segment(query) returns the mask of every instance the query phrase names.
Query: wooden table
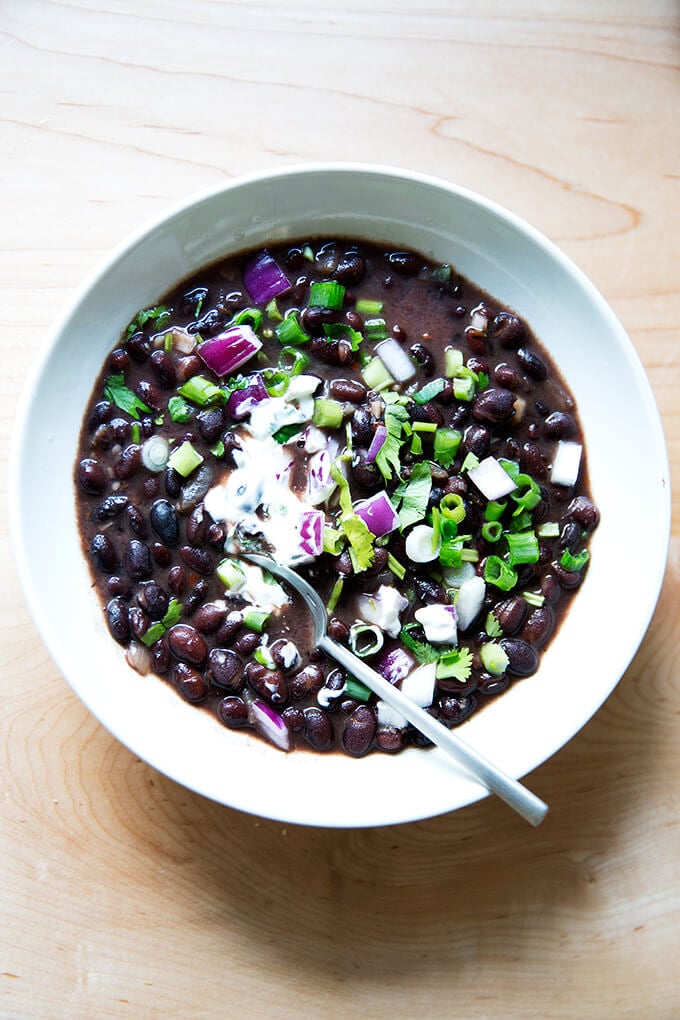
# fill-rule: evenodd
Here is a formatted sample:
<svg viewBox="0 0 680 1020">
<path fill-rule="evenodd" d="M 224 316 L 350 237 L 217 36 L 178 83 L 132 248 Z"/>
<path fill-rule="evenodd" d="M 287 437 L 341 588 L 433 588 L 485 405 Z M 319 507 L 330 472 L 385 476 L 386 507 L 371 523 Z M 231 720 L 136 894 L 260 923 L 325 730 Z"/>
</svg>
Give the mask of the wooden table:
<svg viewBox="0 0 680 1020">
<path fill-rule="evenodd" d="M 530 786 L 552 805 L 548 820 L 535 832 L 493 798 L 449 816 L 375 831 L 309 830 L 256 819 L 193 796 L 134 757 L 93 720 L 56 670 L 36 633 L 16 580 L 6 525 L 2 523 L 2 650 L 0 1016 L 14 1020 L 201 1017 L 667 1018 L 680 1016 L 677 950 L 680 891 L 679 511 L 675 505 L 670 563 L 658 610 L 638 656 L 602 710 L 567 747 L 530 777 Z M 495 198 L 549 235 L 589 274 L 625 324 L 652 380 L 665 425 L 676 486 L 680 467 L 677 340 L 680 317 L 679 247 L 678 10 L 672 0 L 540 4 L 433 0 L 423 8 L 400 0 L 349 0 L 347 4 L 157 0 L 5 0 L 0 21 L 2 100 L 2 468 L 6 460 L 18 392 L 49 327 L 86 273 L 127 233 L 186 194 L 247 171 L 314 159 L 354 159 L 395 164 L 440 175 Z M 621 606 L 635 596 L 634 569 Z"/>
</svg>

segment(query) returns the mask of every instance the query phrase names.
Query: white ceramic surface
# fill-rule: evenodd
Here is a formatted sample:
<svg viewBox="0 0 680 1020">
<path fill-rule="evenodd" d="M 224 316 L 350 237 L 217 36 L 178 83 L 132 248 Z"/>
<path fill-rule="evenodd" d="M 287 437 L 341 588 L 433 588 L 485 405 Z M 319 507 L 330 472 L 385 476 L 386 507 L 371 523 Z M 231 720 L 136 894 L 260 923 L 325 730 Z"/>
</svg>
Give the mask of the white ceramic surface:
<svg viewBox="0 0 680 1020">
<path fill-rule="evenodd" d="M 27 599 L 50 653 L 71 686 L 98 719 L 133 752 L 176 781 L 222 803 L 273 819 L 324 826 L 368 826 L 419 819 L 456 809 L 482 797 L 486 792 L 438 751 L 409 750 L 397 757 L 375 754 L 359 761 L 340 755 L 285 754 L 244 733 L 228 731 L 207 714 L 183 702 L 166 683 L 153 676 L 140 677 L 126 665 L 120 648 L 109 637 L 91 583 L 75 524 L 72 476 L 81 417 L 103 359 L 133 315 L 202 265 L 230 252 L 271 241 L 317 235 L 357 236 L 413 248 L 447 262 L 524 316 L 555 357 L 577 399 L 586 434 L 591 485 L 603 519 L 591 542 L 592 558 L 587 576 L 562 627 L 544 655 L 540 669 L 464 724 L 460 734 L 515 777 L 522 777 L 553 754 L 585 724 L 616 685 L 634 655 L 654 611 L 665 567 L 670 526 L 669 470 L 660 419 L 645 373 L 625 332 L 602 297 L 569 259 L 531 227 L 487 200 L 445 182 L 414 173 L 356 164 L 323 164 L 252 175 L 193 198 L 120 245 L 80 291 L 51 336 L 24 395 L 12 457 L 11 517 L 18 564 Z M 631 477 L 634 467 L 636 534 L 644 536 L 645 555 L 632 568 L 621 550 L 630 546 Z M 621 595 L 628 591 L 623 618 Z"/>
</svg>

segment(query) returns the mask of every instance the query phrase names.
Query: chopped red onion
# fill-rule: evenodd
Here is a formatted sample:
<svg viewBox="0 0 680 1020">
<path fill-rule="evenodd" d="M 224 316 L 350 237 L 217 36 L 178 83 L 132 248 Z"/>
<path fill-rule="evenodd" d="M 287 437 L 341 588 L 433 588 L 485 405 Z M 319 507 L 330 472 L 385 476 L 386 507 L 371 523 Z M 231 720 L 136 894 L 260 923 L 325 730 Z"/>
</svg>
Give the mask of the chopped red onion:
<svg viewBox="0 0 680 1020">
<path fill-rule="evenodd" d="M 282 750 L 288 751 L 290 747 L 290 736 L 288 728 L 282 716 L 261 700 L 253 700 L 248 707 L 251 719 L 258 732 Z"/>
<path fill-rule="evenodd" d="M 366 463 L 374 463 L 378 453 L 384 444 L 387 434 L 387 430 L 385 424 L 379 424 L 376 429 L 372 440 L 366 455 Z"/>
<path fill-rule="evenodd" d="M 356 515 L 362 519 L 375 537 L 381 537 L 399 528 L 400 521 L 387 493 L 382 490 L 372 496 L 356 504 L 354 508 Z"/>
<path fill-rule="evenodd" d="M 389 683 L 396 684 L 411 672 L 415 664 L 414 658 L 408 651 L 401 646 L 397 646 L 382 653 L 376 665 L 377 670 Z"/>
<path fill-rule="evenodd" d="M 397 382 L 404 382 L 412 378 L 416 373 L 416 367 L 409 356 L 394 338 L 389 338 L 376 345 L 375 352 Z"/>
<path fill-rule="evenodd" d="M 568 441 L 558 441 L 552 465 L 550 480 L 555 485 L 574 486 L 578 478 L 582 453 L 582 447 L 579 443 Z"/>
<path fill-rule="evenodd" d="M 417 705 L 423 708 L 429 707 L 433 703 L 436 680 L 436 663 L 428 663 L 421 666 L 412 672 L 402 681 L 401 688 L 402 693 L 409 698 Z"/>
<path fill-rule="evenodd" d="M 300 539 L 300 549 L 306 558 L 313 559 L 320 555 L 323 550 L 323 531 L 325 520 L 325 515 L 321 510 L 304 511 L 300 519 L 299 531 Z"/>
<path fill-rule="evenodd" d="M 468 470 L 468 476 L 482 493 L 488 501 L 500 500 L 515 489 L 516 485 L 510 476 L 493 456 L 489 456 L 481 461 L 477 467 Z"/>
<path fill-rule="evenodd" d="M 201 343 L 198 348 L 198 353 L 208 368 L 220 376 L 229 375 L 239 368 L 261 349 L 262 343 L 255 333 L 251 326 L 246 323 L 232 326 L 216 336 Z"/>
<path fill-rule="evenodd" d="M 474 621 L 482 608 L 486 591 L 486 586 L 482 577 L 476 575 L 463 582 L 459 589 L 455 604 L 457 615 L 458 627 L 462 631 L 468 628 Z"/>
<path fill-rule="evenodd" d="M 265 304 L 274 298 L 290 289 L 290 282 L 278 264 L 267 251 L 263 250 L 245 266 L 243 273 L 244 284 L 256 304 Z"/>
<path fill-rule="evenodd" d="M 232 392 L 227 402 L 226 409 L 228 413 L 233 419 L 238 420 L 245 418 L 256 404 L 263 400 L 268 399 L 269 395 L 259 374 L 253 377 L 244 388 Z"/>
<path fill-rule="evenodd" d="M 329 498 L 336 488 L 336 482 L 332 479 L 331 468 L 332 461 L 328 450 L 321 450 L 312 455 L 309 460 L 307 483 L 307 500 L 314 506 L 322 504 Z"/>
</svg>

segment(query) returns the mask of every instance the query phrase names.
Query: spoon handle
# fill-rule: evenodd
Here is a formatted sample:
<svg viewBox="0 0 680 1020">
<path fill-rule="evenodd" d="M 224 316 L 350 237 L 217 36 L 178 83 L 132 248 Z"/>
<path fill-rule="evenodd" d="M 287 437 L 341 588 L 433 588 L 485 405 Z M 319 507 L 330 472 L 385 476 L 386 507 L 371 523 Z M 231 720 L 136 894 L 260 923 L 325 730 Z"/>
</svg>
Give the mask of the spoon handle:
<svg viewBox="0 0 680 1020">
<path fill-rule="evenodd" d="M 345 647 L 325 635 L 319 640 L 319 646 L 383 700 L 397 710 L 423 734 L 438 746 L 447 752 L 490 790 L 534 826 L 540 824 L 548 810 L 548 806 L 519 782 L 509 776 L 474 749 L 454 732 L 450 730 L 421 708 Z"/>
</svg>

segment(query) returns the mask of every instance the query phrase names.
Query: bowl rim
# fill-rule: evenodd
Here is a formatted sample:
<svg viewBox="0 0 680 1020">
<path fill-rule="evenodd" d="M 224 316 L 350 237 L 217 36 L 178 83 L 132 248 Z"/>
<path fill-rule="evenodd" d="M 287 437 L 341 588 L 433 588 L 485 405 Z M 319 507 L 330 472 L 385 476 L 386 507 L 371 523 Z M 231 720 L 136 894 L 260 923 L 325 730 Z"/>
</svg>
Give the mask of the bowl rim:
<svg viewBox="0 0 680 1020">
<path fill-rule="evenodd" d="M 96 263 L 67 301 L 37 353 L 22 387 L 9 456 L 9 513 L 10 533 L 15 560 L 26 603 L 48 652 L 67 682 L 101 724 L 134 753 L 145 756 L 99 716 L 70 678 L 44 606 L 39 596 L 38 581 L 30 567 L 27 551 L 29 538 L 24 533 L 20 500 L 23 466 L 20 452 L 29 424 L 32 397 L 65 328 L 87 297 L 107 275 L 137 245 L 193 208 L 220 195 L 268 181 L 307 175 L 351 174 L 399 180 L 438 189 L 482 209 L 508 225 L 550 256 L 598 308 L 619 340 L 641 384 L 640 397 L 644 404 L 646 418 L 655 436 L 655 454 L 662 472 L 666 498 L 659 506 L 658 530 L 655 542 L 656 558 L 655 583 L 644 614 L 640 614 L 634 637 L 630 639 L 623 667 L 610 685 L 603 687 L 601 698 L 594 708 L 590 705 L 580 724 L 565 741 L 547 754 L 541 751 L 521 774 L 525 775 L 549 759 L 589 721 L 613 691 L 636 654 L 655 612 L 664 578 L 670 540 L 672 507 L 668 453 L 661 418 L 646 371 L 634 344 L 604 297 L 582 270 L 553 242 L 524 219 L 491 199 L 441 177 L 390 165 L 349 161 L 314 161 L 260 170 L 241 175 L 189 194 L 149 218 L 123 238 Z M 410 812 L 403 816 L 381 818 L 377 821 L 340 820 L 336 827 L 394 824 L 430 817 L 432 812 L 420 815 Z M 332 826 L 333 822 L 292 818 L 287 814 L 259 811 L 220 797 L 218 801 L 266 817 L 301 824 Z M 456 810 L 489 794 L 477 783 L 458 804 L 443 811 Z M 183 785 L 214 799 L 214 795 L 186 782 L 182 777 L 150 762 L 153 766 Z M 232 251 L 237 246 L 224 244 Z"/>
</svg>

